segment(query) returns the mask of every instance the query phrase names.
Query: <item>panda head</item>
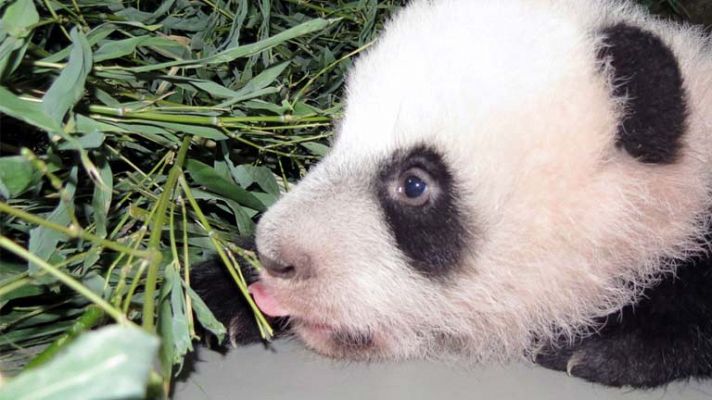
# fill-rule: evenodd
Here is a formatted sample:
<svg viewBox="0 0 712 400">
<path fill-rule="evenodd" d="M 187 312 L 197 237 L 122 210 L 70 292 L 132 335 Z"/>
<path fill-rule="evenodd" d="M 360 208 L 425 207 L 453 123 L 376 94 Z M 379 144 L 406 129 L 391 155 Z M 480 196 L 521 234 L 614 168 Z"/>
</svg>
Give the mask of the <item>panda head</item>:
<svg viewBox="0 0 712 400">
<path fill-rule="evenodd" d="M 413 3 L 391 21 L 378 44 L 357 62 L 348 84 L 345 112 L 329 155 L 262 217 L 257 230 L 257 247 L 266 269 L 253 291 L 257 304 L 269 315 L 290 317 L 294 333 L 317 352 L 340 358 L 371 359 L 463 354 L 473 359 L 504 358 L 525 354 L 542 341 L 575 335 L 590 327 L 593 319 L 626 305 L 660 273 L 674 268 L 674 262 L 700 250 L 709 204 L 707 155 L 710 146 L 701 133 L 702 97 L 689 83 L 702 77 L 693 62 L 694 32 L 679 31 L 645 16 L 639 10 L 613 2 L 516 0 L 505 2 L 447 0 Z"/>
</svg>

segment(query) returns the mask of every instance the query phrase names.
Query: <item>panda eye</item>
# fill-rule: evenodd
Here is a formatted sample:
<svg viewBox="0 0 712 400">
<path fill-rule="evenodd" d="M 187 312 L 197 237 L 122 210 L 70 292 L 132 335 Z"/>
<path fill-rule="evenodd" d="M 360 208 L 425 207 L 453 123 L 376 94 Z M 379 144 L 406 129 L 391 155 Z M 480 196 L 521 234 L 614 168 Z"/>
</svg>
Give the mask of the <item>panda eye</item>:
<svg viewBox="0 0 712 400">
<path fill-rule="evenodd" d="M 423 206 L 428 203 L 432 196 L 434 185 L 431 177 L 426 172 L 419 168 L 411 168 L 400 175 L 395 186 L 395 198 L 400 202 L 407 205 L 415 207 Z"/>
</svg>

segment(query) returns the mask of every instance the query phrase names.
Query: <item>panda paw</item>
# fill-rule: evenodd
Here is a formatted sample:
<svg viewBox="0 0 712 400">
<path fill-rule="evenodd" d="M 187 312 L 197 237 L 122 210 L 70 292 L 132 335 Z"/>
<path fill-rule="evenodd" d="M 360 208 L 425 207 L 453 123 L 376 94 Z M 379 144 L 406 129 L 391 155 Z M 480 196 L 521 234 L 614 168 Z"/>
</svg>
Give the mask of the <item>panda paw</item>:
<svg viewBox="0 0 712 400">
<path fill-rule="evenodd" d="M 241 292 L 235 284 L 232 278 L 222 264 L 217 260 L 210 260 L 191 268 L 191 286 L 211 311 L 217 320 L 226 327 L 228 340 L 233 346 L 263 342 L 253 311 Z M 281 336 L 285 330 L 286 320 L 279 318 L 272 318 L 266 317 L 273 329 L 276 337 Z M 257 280 L 257 275 L 247 268 L 243 268 L 242 272 L 249 284 Z M 243 262 L 239 265 L 249 265 Z"/>
<path fill-rule="evenodd" d="M 601 336 L 593 336 L 579 340 L 572 345 L 557 347 L 550 346 L 539 351 L 535 356 L 535 363 L 549 369 L 565 372 L 569 375 L 592 382 L 614 387 L 653 388 L 666 383 L 675 378 L 660 362 L 656 355 L 661 352 L 659 348 L 643 346 L 632 334 L 611 337 Z"/>
</svg>

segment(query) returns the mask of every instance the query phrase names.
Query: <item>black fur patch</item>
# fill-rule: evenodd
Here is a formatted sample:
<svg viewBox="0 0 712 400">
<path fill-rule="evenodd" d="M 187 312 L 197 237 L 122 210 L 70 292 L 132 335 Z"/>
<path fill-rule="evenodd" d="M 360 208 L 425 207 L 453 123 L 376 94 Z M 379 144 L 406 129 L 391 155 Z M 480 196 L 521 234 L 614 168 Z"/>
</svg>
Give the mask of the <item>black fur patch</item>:
<svg viewBox="0 0 712 400">
<path fill-rule="evenodd" d="M 622 23 L 607 28 L 602 31 L 606 38 L 605 45 L 598 53 L 598 58 L 605 62 L 609 62 L 613 69 L 614 96 L 619 97 L 624 96 L 628 98 L 625 115 L 622 119 L 617 135 L 617 144 L 641 162 L 666 164 L 674 162 L 679 152 L 680 138 L 686 130 L 686 95 L 680 69 L 674 54 L 656 35 L 636 27 Z"/>
<path fill-rule="evenodd" d="M 441 154 L 429 147 L 420 145 L 408 151 L 396 154 L 383 165 L 378 176 L 377 195 L 387 222 L 400 250 L 410 259 L 411 263 L 418 272 L 430 277 L 443 277 L 457 267 L 466 245 L 468 232 L 464 224 L 464 218 L 457 205 L 458 191 L 452 175 Z M 395 201 L 389 191 L 389 184 L 407 170 L 415 167 L 420 168 L 428 173 L 439 187 L 439 194 L 432 203 L 421 207 L 411 207 Z"/>
<path fill-rule="evenodd" d="M 712 289 L 712 255 L 705 254 L 690 259 L 684 265 L 680 266 L 676 275 L 668 275 L 656 286 L 645 291 L 642 301 L 635 305 L 630 305 L 600 321 L 605 324 L 599 332 L 572 345 L 566 344 L 559 348 L 546 350 L 536 356 L 536 362 L 544 367 L 564 371 L 569 367 L 572 375 L 591 381 L 611 386 L 629 386 L 637 388 L 650 388 L 666 384 L 674 380 L 712 377 Z"/>
<path fill-rule="evenodd" d="M 197 293 L 214 315 L 228 330 L 228 334 L 232 342 L 240 344 L 254 343 L 262 341 L 252 310 L 232 277 L 220 260 L 216 257 L 191 267 L 190 280 L 190 286 Z M 258 275 L 248 262 L 238 256 L 238 261 L 241 267 L 241 271 L 248 285 L 258 280 Z M 272 327 L 276 336 L 279 336 L 285 332 L 286 324 L 286 318 L 273 318 L 265 316 Z M 239 242 L 240 247 L 251 250 L 255 250 L 253 239 L 249 238 Z"/>
</svg>

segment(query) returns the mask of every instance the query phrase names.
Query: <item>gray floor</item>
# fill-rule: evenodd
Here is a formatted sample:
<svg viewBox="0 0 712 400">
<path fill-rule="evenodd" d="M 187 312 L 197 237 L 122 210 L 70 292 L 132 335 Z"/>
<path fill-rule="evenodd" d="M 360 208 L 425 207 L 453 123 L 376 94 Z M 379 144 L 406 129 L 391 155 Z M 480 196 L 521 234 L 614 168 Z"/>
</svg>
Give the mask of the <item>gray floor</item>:
<svg viewBox="0 0 712 400">
<path fill-rule="evenodd" d="M 174 400 L 225 399 L 306 399 L 311 400 L 340 399 L 406 399 L 410 400 L 429 399 L 445 400 L 458 399 L 516 400 L 569 399 L 582 400 L 597 399 L 648 400 L 668 399 L 683 400 L 712 399 L 712 381 L 702 383 L 672 384 L 665 389 L 646 392 L 608 389 L 571 378 L 566 375 L 527 365 L 492 366 L 464 369 L 438 363 L 410 362 L 395 364 L 346 364 L 323 359 L 303 349 L 298 344 L 281 341 L 275 344 L 275 351 L 264 350 L 261 346 L 234 349 L 224 355 L 205 349 L 199 349 L 192 373 L 175 385 Z"/>
</svg>

